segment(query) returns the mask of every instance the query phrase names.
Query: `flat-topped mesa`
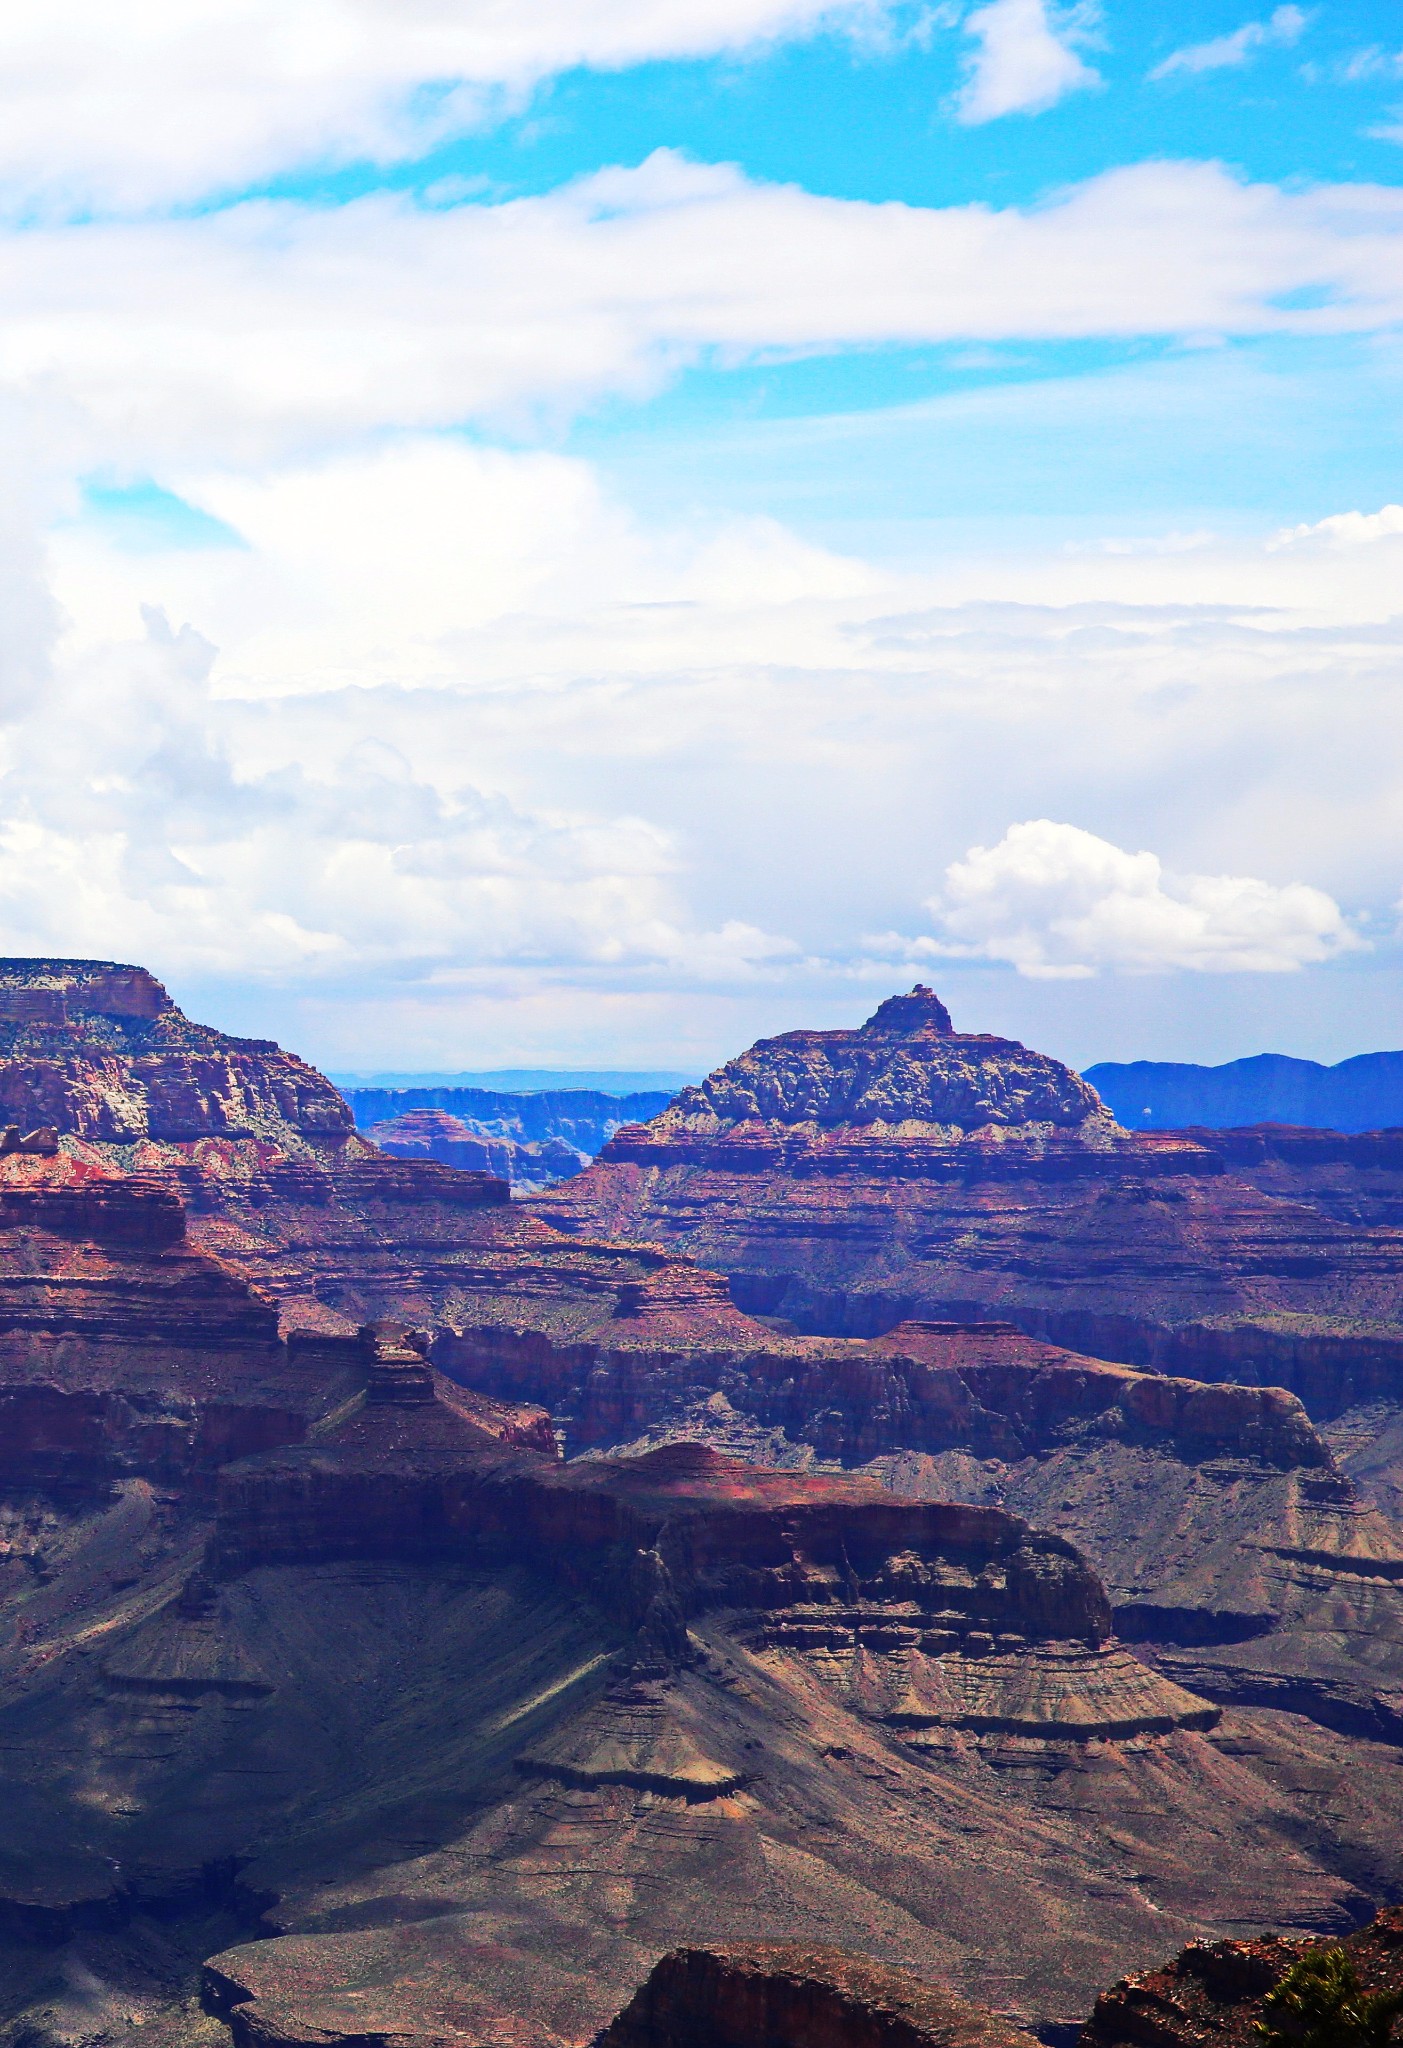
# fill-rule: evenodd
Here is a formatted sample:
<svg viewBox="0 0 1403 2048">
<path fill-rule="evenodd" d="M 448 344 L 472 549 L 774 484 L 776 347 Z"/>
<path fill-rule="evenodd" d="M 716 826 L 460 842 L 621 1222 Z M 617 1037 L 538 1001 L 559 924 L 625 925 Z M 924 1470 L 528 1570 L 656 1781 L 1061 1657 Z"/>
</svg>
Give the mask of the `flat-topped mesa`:
<svg viewBox="0 0 1403 2048">
<path fill-rule="evenodd" d="M 842 1474 L 814 1475 L 752 1467 L 696 1444 L 676 1443 L 638 1458 L 555 1465 L 528 1451 L 482 1453 L 476 1446 L 437 1456 L 398 1457 L 369 1446 L 308 1445 L 246 1460 L 223 1471 L 212 1567 L 225 1576 L 265 1564 L 343 1557 L 461 1553 L 533 1559 L 637 1627 L 655 1591 L 638 1561 L 656 1560 L 685 1615 L 721 1608 L 766 1611 L 794 1607 L 909 1606 L 912 1626 L 940 1627 L 952 1641 L 970 1631 L 1101 1644 L 1110 1633 L 1110 1608 L 1103 1585 L 1073 1545 L 1001 1509 L 900 1499 L 873 1482 Z"/>
<path fill-rule="evenodd" d="M 630 1127 L 607 1146 L 604 1157 L 631 1156 L 642 1129 L 665 1143 L 669 1135 L 719 1134 L 756 1121 L 787 1126 L 808 1125 L 824 1131 L 876 1125 L 921 1126 L 954 1133 L 994 1127 L 1116 1128 L 1093 1088 L 1062 1063 L 1001 1037 L 955 1033 L 946 1007 L 930 989 L 919 985 L 908 994 L 887 999 L 860 1030 L 796 1031 L 759 1042 L 697 1086 L 682 1090 L 667 1110 L 646 1127 Z"/>
<path fill-rule="evenodd" d="M 160 982 L 140 967 L 100 961 L 5 958 L 0 960 L 0 1123 L 12 1122 L 28 1131 L 39 1125 L 104 1145 L 224 1138 L 258 1139 L 304 1153 L 307 1140 L 343 1142 L 355 1133 L 351 1110 L 329 1080 L 270 1041 L 233 1037 L 185 1017 Z"/>
</svg>

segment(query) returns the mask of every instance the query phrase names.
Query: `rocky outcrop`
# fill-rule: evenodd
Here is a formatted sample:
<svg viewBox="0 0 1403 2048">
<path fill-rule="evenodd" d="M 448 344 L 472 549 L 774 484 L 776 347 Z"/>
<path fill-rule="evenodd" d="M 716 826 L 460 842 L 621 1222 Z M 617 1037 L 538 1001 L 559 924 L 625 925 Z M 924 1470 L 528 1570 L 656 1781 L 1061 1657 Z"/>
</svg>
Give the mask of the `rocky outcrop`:
<svg viewBox="0 0 1403 2048">
<path fill-rule="evenodd" d="M 621 2013 L 596 2038 L 595 2048 L 1034 2048 L 1032 2035 L 938 1986 L 844 1949 L 788 1943 L 750 1943 L 717 1949 L 683 1948 L 664 1955 Z"/>
<path fill-rule="evenodd" d="M 781 1132 L 912 1125 L 940 1132 L 1043 1125 L 1051 1129 L 1103 1128 L 1112 1121 L 1092 1088 L 1062 1064 L 1000 1037 L 956 1035 L 944 1004 L 927 988 L 884 1002 L 861 1031 L 793 1032 L 765 1040 L 718 1070 L 698 1087 L 686 1088 L 647 1127 L 650 1147 L 679 1143 L 687 1157 L 708 1140 L 731 1137 L 758 1123 Z M 627 1156 L 632 1139 L 616 1141 L 615 1156 Z"/>
<path fill-rule="evenodd" d="M 1081 2048 L 1256 2048 L 1262 2023 L 1269 2018 L 1264 2001 L 1294 1963 L 1327 1947 L 1344 1950 L 1365 1993 L 1403 1993 L 1403 1909 L 1384 1909 L 1368 1925 L 1327 1944 L 1300 1937 L 1262 1936 L 1256 1939 L 1193 1943 L 1167 1965 L 1125 1978 L 1099 1996 L 1081 2037 Z"/>
<path fill-rule="evenodd" d="M 1338 1335 L 1402 1344 L 1403 1178 L 1388 1137 L 1353 1141 L 1316 1133 L 1123 1132 L 1070 1069 L 1002 1040 L 949 1032 L 936 999 L 917 990 L 855 1032 L 795 1033 L 760 1043 L 647 1124 L 620 1131 L 586 1172 L 535 1200 L 534 1211 L 565 1229 L 657 1240 L 726 1273 L 739 1306 L 811 1334 L 871 1336 L 907 1319 L 1012 1320 L 1029 1333 L 1099 1356 L 1199 1377 L 1260 1378 L 1242 1368 L 1255 1337 L 1235 1348 L 1233 1331 L 1274 1329 L 1270 1380 L 1317 1398 L 1311 1344 Z"/>
<path fill-rule="evenodd" d="M 1043 1455 L 1085 1438 L 1093 1447 L 1111 1439 L 1157 1445 L 1190 1460 L 1225 1453 L 1284 1469 L 1330 1467 L 1330 1454 L 1296 1397 L 1277 1387 L 1204 1385 L 1195 1380 L 1134 1371 L 1027 1337 L 1013 1325 L 908 1321 L 878 1340 L 796 1339 L 770 1335 L 754 1324 L 737 1330 L 732 1346 L 667 1344 L 649 1318 L 619 1317 L 612 1328 L 583 1343 L 556 1345 L 542 1333 L 492 1326 L 436 1333 L 433 1357 L 457 1382 L 497 1397 L 545 1402 L 554 1411 L 569 1453 L 626 1443 L 649 1432 L 694 1435 L 695 1409 L 720 1394 L 723 1408 L 833 1463 L 852 1467 L 895 1452 L 964 1452 L 1007 1460 Z"/>
<path fill-rule="evenodd" d="M 613 1095 L 590 1089 L 566 1088 L 519 1093 L 463 1086 L 431 1085 L 396 1087 L 349 1087 L 344 1091 L 360 1129 L 383 1149 L 405 1156 L 431 1156 L 451 1165 L 497 1174 L 521 1189 L 535 1189 L 573 1175 L 594 1156 L 621 1125 L 652 1117 L 668 1106 L 670 1092 L 654 1090 Z"/>
<path fill-rule="evenodd" d="M 282 1329 L 350 1337 L 361 1324 L 389 1314 L 416 1325 L 467 1317 L 584 1333 L 670 1264 L 665 1253 L 569 1241 L 511 1201 L 507 1179 L 425 1157 L 392 1157 L 356 1132 L 347 1103 L 322 1075 L 269 1041 L 235 1038 L 184 1017 L 157 980 L 141 969 L 98 961 L 0 960 L 0 1117 L 16 1120 L 0 1141 L 0 1158 L 59 1153 L 75 1172 L 109 1183 L 119 1174 L 163 1183 L 170 1208 L 184 1202 L 188 1240 L 278 1302 Z"/>
<path fill-rule="evenodd" d="M 654 1587 L 639 1588 L 637 1559 L 655 1557 L 683 1617 L 716 1608 L 861 1610 L 864 1602 L 903 1607 L 913 1643 L 929 1635 L 938 1650 L 975 1640 L 1077 1639 L 1097 1647 L 1110 1632 L 1109 1607 L 1101 1587 L 1069 1542 L 1044 1537 L 1005 1512 L 956 1504 L 905 1501 L 862 1479 L 772 1472 L 725 1459 L 704 1446 L 675 1444 L 636 1459 L 559 1467 L 525 1456 L 397 1457 L 327 1444 L 248 1460 L 223 1472 L 210 1568 L 223 1574 L 293 1559 L 459 1553 L 533 1558 L 597 1599 L 626 1627 L 641 1627 Z"/>
<path fill-rule="evenodd" d="M 254 1137 L 284 1144 L 300 1139 L 345 1138 L 354 1128 L 350 1110 L 336 1089 L 312 1068 L 269 1041 L 233 1038 L 185 1018 L 156 979 L 140 967 L 61 959 L 0 959 L 0 1116 L 28 1129 L 44 1125 L 101 1143 L 188 1142 L 207 1137 Z"/>
<path fill-rule="evenodd" d="M 1032 1340 L 1008 1325 L 904 1324 L 877 1341 L 770 1338 L 762 1344 L 689 1349 L 651 1336 L 645 1317 L 634 1334 L 620 1321 L 608 1341 L 553 1347 L 539 1333 L 492 1330 L 439 1335 L 433 1354 L 476 1391 L 550 1406 L 571 1453 L 692 1439 L 744 1458 L 796 1467 L 855 1466 L 904 1494 L 1006 1506 L 1082 1546 L 1108 1584 L 1118 1631 L 1140 1643 L 1161 1668 L 1214 1699 L 1273 1703 L 1390 1744 L 1403 1741 L 1403 1546 L 1395 1528 L 1348 1484 L 1296 1397 L 1281 1389 L 1217 1385 L 1136 1372 Z"/>
<path fill-rule="evenodd" d="M 523 1413 L 445 1383 L 398 1325 L 379 1325 L 344 1339 L 280 1335 L 277 1307 L 235 1271 L 188 1242 L 183 1206 L 168 1179 L 116 1174 L 63 1154 L 39 1157 L 16 1153 L 0 1158 L 0 1486 L 49 1489 L 93 1500 L 132 1480 L 202 1490 L 222 1463 L 303 1439 L 349 1403 L 444 1399 L 455 1414 L 472 1421 L 473 1442 L 527 1442 L 554 1455 L 554 1439 L 540 1410 Z"/>
</svg>

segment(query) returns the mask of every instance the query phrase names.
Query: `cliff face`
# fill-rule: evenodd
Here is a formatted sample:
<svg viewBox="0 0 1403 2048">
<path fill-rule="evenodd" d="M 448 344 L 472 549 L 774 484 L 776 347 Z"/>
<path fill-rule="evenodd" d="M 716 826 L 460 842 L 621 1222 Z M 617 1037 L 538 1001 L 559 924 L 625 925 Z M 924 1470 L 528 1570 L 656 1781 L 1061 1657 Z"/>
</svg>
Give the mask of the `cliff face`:
<svg viewBox="0 0 1403 2048">
<path fill-rule="evenodd" d="M 511 1202 L 507 1179 L 421 1157 L 391 1157 L 356 1132 L 348 1105 L 324 1077 L 271 1042 L 233 1038 L 186 1018 L 145 970 L 100 961 L 0 960 L 0 1120 L 11 1118 L 16 1129 L 0 1142 L 0 1160 L 29 1133 L 98 1180 L 124 1174 L 158 1178 L 185 1207 L 189 1240 L 277 1301 L 283 1328 L 346 1336 L 377 1316 L 397 1315 L 415 1324 L 470 1317 L 534 1323 L 559 1330 L 588 1328 L 669 1262 L 659 1255 L 570 1242 Z"/>
<path fill-rule="evenodd" d="M 184 1143 L 209 1136 L 262 1138 L 298 1150 L 302 1140 L 345 1139 L 355 1128 L 350 1110 L 335 1088 L 312 1068 L 269 1041 L 236 1039 L 185 1018 L 159 982 L 141 968 L 101 962 L 2 959 L 0 963 L 0 1117 L 26 1128 L 48 1125 L 103 1144 L 126 1145 L 145 1140 Z"/>
<path fill-rule="evenodd" d="M 839 1948 L 754 1942 L 721 1949 L 684 1948 L 664 1955 L 628 2005 L 599 2036 L 597 2048 L 756 2048 L 763 2042 L 773 2048 L 1033 2048 L 1033 2037 L 949 1992 Z"/>
<path fill-rule="evenodd" d="M 514 1187 L 533 1192 L 578 1172 L 590 1156 L 559 1137 L 529 1140 L 487 1132 L 444 1110 L 430 1108 L 405 1111 L 398 1116 L 366 1126 L 366 1136 L 383 1151 L 402 1158 L 435 1159 L 449 1166 L 496 1175 Z"/>
<path fill-rule="evenodd" d="M 0 1828 L 0 2022 L 29 2027 L 57 1977 L 86 1988 L 76 2038 L 142 2017 L 158 2040 L 173 2027 L 172 1954 L 208 1929 L 205 1999 L 243 2047 L 383 2038 L 583 2043 L 618 2011 L 667 1949 L 757 1939 L 807 1945 L 851 1928 L 870 1966 L 903 1968 L 1041 2019 L 1075 2017 L 1111 1969 L 1145 1967 L 1165 1943 L 1268 1919 L 1325 1926 L 1360 1909 L 1359 1882 L 1402 1882 L 1403 1790 L 1369 1747 L 1290 1714 L 1219 1708 L 1108 1637 L 1105 1590 L 1076 1547 L 997 1507 L 899 1498 L 865 1477 L 752 1470 L 691 1446 L 565 1467 L 460 1428 L 413 1332 L 383 1327 L 363 1340 L 363 1392 L 317 1416 L 305 1441 L 222 1466 L 213 1525 L 197 1501 L 134 1479 L 100 1502 L 5 1507 L 6 1540 L 28 1528 L 45 1563 L 0 1583 L 0 1739 L 8 1764 Z M 309 1374 L 338 1350 L 330 1340 L 301 1347 Z"/>
<path fill-rule="evenodd" d="M 343 1339 L 281 1338 L 276 1305 L 235 1272 L 187 1241 L 184 1210 L 168 1179 L 115 1173 L 60 1153 L 0 1157 L 0 1487 L 56 1490 L 71 1503 L 98 1503 L 124 1485 L 147 1483 L 207 1495 L 215 1470 L 227 1461 L 303 1439 L 334 1411 L 393 1379 L 394 1344 L 372 1330 Z M 511 1438 L 555 1449 L 539 1410 L 527 1417 L 444 1383 L 442 1392 L 465 1421 L 473 1417 L 475 1442 Z M 438 1377 L 418 1353 L 404 1350 L 400 1362 L 432 1390 Z"/>
<path fill-rule="evenodd" d="M 1062 1066 L 1004 1041 L 950 1033 L 935 999 L 917 990 L 855 1032 L 799 1033 L 761 1043 L 646 1125 L 620 1130 L 590 1169 L 534 1202 L 535 1212 L 563 1228 L 657 1239 L 728 1274 L 739 1304 L 813 1334 L 872 1335 L 906 1318 L 1011 1319 L 1028 1331 L 1103 1357 L 1205 1377 L 1267 1380 L 1299 1390 L 1323 1416 L 1361 1398 L 1357 1381 L 1320 1374 L 1319 1341 L 1382 1337 L 1403 1360 L 1403 1157 L 1388 1136 L 1350 1140 L 1309 1133 L 1122 1132 L 1083 1081 Z M 1274 1328 L 1267 1373 L 1260 1364 L 1262 1326 Z"/>
<path fill-rule="evenodd" d="M 1067 1541 L 1040 1535 L 1001 1510 L 956 1504 L 907 1502 L 860 1478 L 780 1474 L 725 1459 L 702 1445 L 673 1444 L 636 1459 L 558 1467 L 525 1456 L 428 1459 L 330 1447 L 269 1454 L 223 1473 L 211 1568 L 224 1573 L 297 1558 L 462 1552 L 532 1558 L 598 1599 L 623 1627 L 648 1627 L 652 1602 L 663 1601 L 681 1618 L 719 1607 L 766 1611 L 823 1608 L 831 1632 L 859 1631 L 865 1606 L 900 1610 L 910 1639 L 944 1653 L 973 1634 L 979 1643 L 1075 1638 L 1095 1648 L 1110 1634 L 1110 1612 L 1103 1588 Z M 638 1559 L 652 1560 L 640 1583 Z"/>
<path fill-rule="evenodd" d="M 1403 1548 L 1395 1528 L 1347 1482 L 1297 1399 L 1283 1389 L 1227 1386 L 1138 1372 L 1028 1338 L 1011 1326 L 907 1323 L 877 1340 L 768 1339 L 692 1349 L 655 1335 L 646 1316 L 586 1343 L 552 1346 L 540 1333 L 491 1329 L 439 1335 L 433 1353 L 449 1373 L 481 1393 L 550 1407 L 570 1453 L 692 1439 L 759 1462 L 855 1467 L 905 1495 L 1005 1505 L 1083 1547 L 1108 1584 L 1118 1630 L 1140 1642 L 1160 1667 L 1219 1700 L 1278 1702 L 1328 1725 L 1395 1739 L 1403 1732 Z"/>
</svg>

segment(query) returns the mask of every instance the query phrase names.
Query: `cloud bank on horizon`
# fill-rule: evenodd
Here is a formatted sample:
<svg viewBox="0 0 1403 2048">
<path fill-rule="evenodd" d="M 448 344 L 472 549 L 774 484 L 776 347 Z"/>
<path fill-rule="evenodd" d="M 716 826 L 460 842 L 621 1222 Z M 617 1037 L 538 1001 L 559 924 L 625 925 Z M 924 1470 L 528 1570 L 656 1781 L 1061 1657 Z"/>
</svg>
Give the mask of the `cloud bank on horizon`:
<svg viewBox="0 0 1403 2048">
<path fill-rule="evenodd" d="M 0 20 L 0 413 L 11 461 L 0 535 L 0 947 L 139 957 L 228 1023 L 279 1033 L 333 1065 L 706 1064 L 763 1030 L 864 1015 L 873 993 L 934 962 L 969 1024 L 1024 1034 L 1073 1057 L 1224 1057 L 1269 1046 L 1331 1058 L 1397 1039 L 1403 527 L 1403 62 L 1363 0 L 1322 12 L 1194 0 L 1166 21 L 1121 4 L 867 0 L 394 0 L 156 0 L 134 17 L 60 0 L 40 16 Z"/>
</svg>

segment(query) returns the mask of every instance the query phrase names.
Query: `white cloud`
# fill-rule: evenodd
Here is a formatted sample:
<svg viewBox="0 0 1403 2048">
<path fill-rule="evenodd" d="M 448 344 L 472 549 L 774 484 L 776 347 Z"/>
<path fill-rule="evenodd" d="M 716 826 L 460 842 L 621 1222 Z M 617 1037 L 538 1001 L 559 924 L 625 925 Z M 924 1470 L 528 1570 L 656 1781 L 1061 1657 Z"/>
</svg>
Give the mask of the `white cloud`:
<svg viewBox="0 0 1403 2048">
<path fill-rule="evenodd" d="M 858 31 L 883 20 L 886 0 L 520 0 L 506 5 L 474 0 L 143 0 L 133 8 L 92 0 L 45 0 L 45 5 L 0 9 L 0 189 L 14 204 L 95 205 L 109 211 L 237 189 L 287 169 L 364 159 L 383 164 L 415 157 L 522 96 L 540 80 L 578 65 L 615 69 L 653 59 L 704 56 L 832 26 Z"/>
<path fill-rule="evenodd" d="M 1330 516 L 1317 522 L 1281 530 L 1268 541 L 1267 546 L 1273 552 L 1306 544 L 1323 544 L 1336 548 L 1352 548 L 1403 536 L 1403 505 L 1387 504 L 1376 513 L 1367 514 L 1356 511 Z"/>
<path fill-rule="evenodd" d="M 319 1009 L 314 1044 L 340 1043 L 345 1064 L 490 1064 L 462 1035 L 470 1011 L 508 1062 L 524 1049 L 608 1064 L 627 1053 L 668 1065 L 702 1033 L 701 1064 L 766 1029 L 827 1016 L 934 955 L 987 982 L 962 1014 L 1030 1036 L 1032 1027 L 989 1011 L 1011 933 L 1025 971 L 1148 965 L 1252 967 L 1340 951 L 1332 900 L 1388 905 L 1403 871 L 1403 713 L 1396 682 L 1403 640 L 1370 549 L 1315 548 L 946 560 L 900 576 L 812 547 L 766 521 L 676 525 L 635 517 L 586 465 L 554 455 L 417 439 L 314 465 L 192 480 L 192 496 L 236 525 L 244 545 L 126 553 L 99 519 L 55 530 L 48 592 L 32 541 L 17 555 L 0 645 L 15 637 L 30 676 L 0 728 L 0 950 L 120 953 L 203 990 L 204 1013 L 268 1031 L 288 990 Z M 927 924 L 928 940 L 864 947 L 864 932 L 911 928 L 917 905 L 969 846 L 996 849 L 1008 819 L 1081 818 L 1113 875 L 1078 911 L 1080 949 L 1049 929 L 1046 895 L 995 929 L 973 890 L 965 929 Z M 1115 881 L 1128 846 L 1176 847 L 1176 867 L 1199 877 L 1273 876 L 1276 884 Z M 132 634 L 138 598 L 198 630 Z M 1309 977 L 1323 1012 L 1352 1000 L 1323 972 Z M 73 623 L 57 641 L 34 629 L 58 607 Z M 1279 888 L 1304 875 L 1331 897 Z M 1106 1004 L 1136 975 L 1105 978 Z M 1118 923 L 1103 898 L 1130 896 Z"/>
<path fill-rule="evenodd" d="M 1298 41 L 1308 24 L 1309 16 L 1297 5 L 1278 6 L 1268 19 L 1248 22 L 1229 34 L 1175 51 L 1149 74 L 1152 79 L 1160 79 L 1180 73 L 1197 74 L 1245 65 L 1257 51 L 1271 46 L 1290 47 Z"/>
<path fill-rule="evenodd" d="M 1335 902 L 1321 890 L 1299 883 L 1279 886 L 1241 875 L 1169 875 L 1152 852 L 1132 853 L 1073 825 L 1039 818 L 1011 826 L 997 846 L 976 846 L 946 869 L 944 890 L 928 904 L 940 934 L 924 946 L 931 955 L 1006 961 L 1027 977 L 1052 979 L 1087 978 L 1103 967 L 1138 972 L 1179 969 L 1222 972 L 1283 972 L 1324 961 L 1360 945 Z"/>
<path fill-rule="evenodd" d="M 0 238 L 0 387 L 33 404 L 89 463 L 196 467 L 207 461 L 250 462 L 379 430 L 555 414 L 610 393 L 644 394 L 700 358 L 732 363 L 768 350 L 811 352 L 875 343 L 987 338 L 1372 330 L 1403 320 L 1403 192 L 1361 185 L 1290 190 L 1242 183 L 1218 166 L 1151 162 L 1102 174 L 1033 208 L 926 208 L 825 198 L 659 152 L 634 170 L 611 169 L 542 196 L 423 212 L 404 196 L 378 195 L 331 210 L 263 202 L 173 221 L 38 228 Z M 1326 303 L 1294 308 L 1282 300 L 1305 292 Z"/>
<path fill-rule="evenodd" d="M 412 974 L 423 979 L 444 968 L 643 978 L 660 971 L 677 982 L 732 981 L 795 949 L 738 917 L 705 930 L 689 919 L 668 831 L 641 817 L 524 807 L 441 772 L 435 781 L 414 770 L 390 738 L 345 739 L 305 762 L 284 745 L 262 762 L 238 757 L 237 721 L 208 689 L 213 650 L 190 627 L 174 634 L 160 614 L 149 614 L 144 640 L 104 646 L 62 666 L 42 705 L 11 734 L 0 824 L 0 949 L 156 960 L 168 971 L 263 979 Z"/>
<path fill-rule="evenodd" d="M 1076 55 L 1070 39 L 1085 27 L 1085 8 L 1062 20 L 1052 17 L 1046 0 L 993 0 L 966 17 L 964 29 L 980 44 L 968 67 L 968 77 L 955 106 L 960 121 L 973 126 L 1013 113 L 1034 113 L 1047 109 L 1071 91 L 1100 84 L 1099 74 Z"/>
</svg>

